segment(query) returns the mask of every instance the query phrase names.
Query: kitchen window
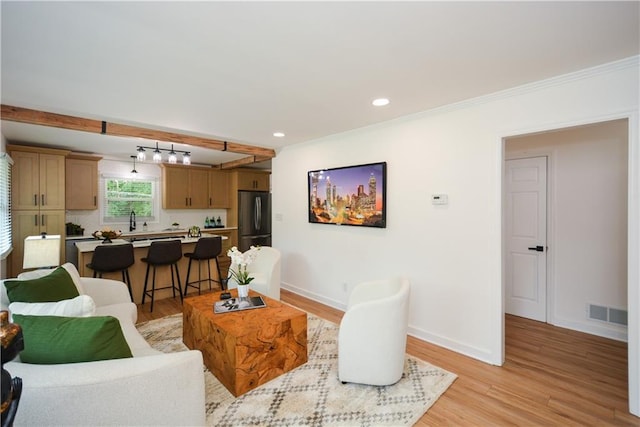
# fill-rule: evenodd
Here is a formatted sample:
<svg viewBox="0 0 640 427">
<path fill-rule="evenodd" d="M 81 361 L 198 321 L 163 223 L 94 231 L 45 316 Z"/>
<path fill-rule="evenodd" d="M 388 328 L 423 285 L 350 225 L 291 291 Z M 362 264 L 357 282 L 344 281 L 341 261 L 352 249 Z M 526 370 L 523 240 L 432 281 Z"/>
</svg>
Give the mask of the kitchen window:
<svg viewBox="0 0 640 427">
<path fill-rule="evenodd" d="M 157 181 L 153 179 L 136 179 L 120 177 L 104 177 L 103 182 L 104 183 L 103 190 L 104 199 L 102 220 L 104 224 L 115 223 L 129 223 L 131 211 L 135 212 L 137 221 L 155 221 L 158 212 L 157 193 Z"/>
</svg>

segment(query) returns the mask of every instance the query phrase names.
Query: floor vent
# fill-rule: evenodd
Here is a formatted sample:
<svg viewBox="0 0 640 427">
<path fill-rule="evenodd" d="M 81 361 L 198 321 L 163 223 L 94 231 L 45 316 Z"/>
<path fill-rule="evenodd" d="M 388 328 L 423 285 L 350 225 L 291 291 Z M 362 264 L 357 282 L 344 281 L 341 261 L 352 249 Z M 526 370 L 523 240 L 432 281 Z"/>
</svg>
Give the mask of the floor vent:
<svg viewBox="0 0 640 427">
<path fill-rule="evenodd" d="M 602 321 L 616 324 L 624 326 L 627 326 L 627 311 L 593 304 L 588 304 L 588 315 L 589 319 Z"/>
</svg>

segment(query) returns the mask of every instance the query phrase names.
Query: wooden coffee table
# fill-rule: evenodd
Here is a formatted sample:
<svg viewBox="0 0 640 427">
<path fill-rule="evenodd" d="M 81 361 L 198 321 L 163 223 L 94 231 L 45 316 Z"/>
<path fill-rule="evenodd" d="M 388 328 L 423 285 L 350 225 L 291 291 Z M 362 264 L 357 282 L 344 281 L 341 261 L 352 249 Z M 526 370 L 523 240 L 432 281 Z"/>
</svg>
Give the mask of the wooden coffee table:
<svg viewBox="0 0 640 427">
<path fill-rule="evenodd" d="M 216 292 L 184 299 L 183 322 L 183 342 L 190 349 L 196 349 L 202 352 L 205 365 L 234 396 L 238 396 L 266 382 L 307 362 L 307 313 L 255 292 L 250 291 L 250 296 L 262 296 L 268 307 L 227 313 L 214 314 L 213 309 L 214 302 L 219 301 L 221 292 Z M 232 297 L 237 297 L 237 290 L 231 289 Z"/>
</svg>

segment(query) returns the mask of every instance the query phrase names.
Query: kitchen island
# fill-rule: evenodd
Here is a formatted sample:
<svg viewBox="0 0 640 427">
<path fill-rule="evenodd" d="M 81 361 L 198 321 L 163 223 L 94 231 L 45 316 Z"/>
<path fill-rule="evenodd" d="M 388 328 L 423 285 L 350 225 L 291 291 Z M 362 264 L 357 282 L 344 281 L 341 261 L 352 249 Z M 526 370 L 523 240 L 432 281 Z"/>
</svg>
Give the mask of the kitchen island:
<svg viewBox="0 0 640 427">
<path fill-rule="evenodd" d="M 134 302 L 140 305 L 142 298 L 147 264 L 140 260 L 147 256 L 149 246 L 154 241 L 162 241 L 178 239 L 182 242 L 182 253 L 193 252 L 198 238 L 175 236 L 168 236 L 161 239 L 151 238 L 114 239 L 112 243 L 106 245 L 115 245 L 131 243 L 134 248 L 134 255 L 135 263 L 129 269 Z M 93 277 L 93 271 L 86 266 L 91 262 L 94 251 L 97 246 L 106 244 L 99 240 L 75 242 L 78 250 L 78 271 L 82 277 Z M 156 283 L 158 287 L 171 283 L 171 273 L 168 267 L 157 269 Z M 183 256 L 178 263 L 181 285 L 184 293 L 189 259 Z M 156 290 L 155 299 L 157 300 L 173 296 L 171 289 Z M 190 280 L 198 280 L 198 262 L 193 262 Z M 106 273 L 102 277 L 122 281 L 122 276 L 120 272 Z M 220 280 L 215 266 L 215 260 L 211 260 L 211 277 L 215 280 Z M 208 273 L 206 262 L 201 262 L 200 266 L 202 278 L 207 277 Z M 229 237 L 220 235 L 223 240 L 223 252 L 225 252 L 225 241 Z M 198 294 L 195 289 L 189 287 L 189 295 Z M 203 289 L 208 289 L 207 282 L 202 282 Z M 227 270 L 222 270 L 223 276 Z M 206 234 L 205 236 L 216 234 Z"/>
</svg>

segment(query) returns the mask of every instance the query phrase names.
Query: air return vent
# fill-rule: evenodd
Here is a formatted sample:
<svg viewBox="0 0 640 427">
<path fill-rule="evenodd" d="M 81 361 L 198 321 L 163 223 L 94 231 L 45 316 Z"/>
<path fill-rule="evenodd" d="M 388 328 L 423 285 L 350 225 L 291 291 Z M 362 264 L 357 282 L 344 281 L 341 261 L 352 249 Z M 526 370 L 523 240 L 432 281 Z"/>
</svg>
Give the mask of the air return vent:
<svg viewBox="0 0 640 427">
<path fill-rule="evenodd" d="M 588 315 L 589 319 L 602 321 L 610 323 L 619 324 L 617 325 L 627 326 L 627 311 L 609 307 L 591 304 L 589 304 L 587 308 L 588 308 Z"/>
</svg>

